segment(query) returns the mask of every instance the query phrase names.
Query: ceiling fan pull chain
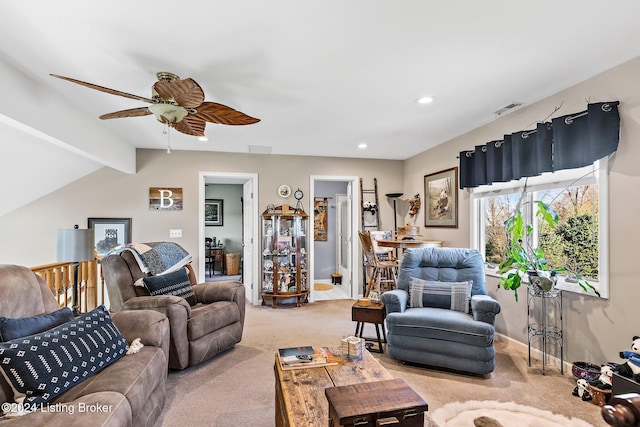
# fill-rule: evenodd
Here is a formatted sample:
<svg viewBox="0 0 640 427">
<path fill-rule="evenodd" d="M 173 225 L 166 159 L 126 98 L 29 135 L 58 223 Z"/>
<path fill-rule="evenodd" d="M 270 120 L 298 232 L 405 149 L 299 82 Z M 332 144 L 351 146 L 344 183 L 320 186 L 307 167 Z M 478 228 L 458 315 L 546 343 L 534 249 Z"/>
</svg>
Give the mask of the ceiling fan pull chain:
<svg viewBox="0 0 640 427">
<path fill-rule="evenodd" d="M 171 135 L 170 131 L 171 127 L 166 123 L 165 122 L 164 127 L 165 127 L 163 133 L 166 134 L 167 134 L 168 145 L 167 146 L 167 154 L 171 154 Z"/>
</svg>

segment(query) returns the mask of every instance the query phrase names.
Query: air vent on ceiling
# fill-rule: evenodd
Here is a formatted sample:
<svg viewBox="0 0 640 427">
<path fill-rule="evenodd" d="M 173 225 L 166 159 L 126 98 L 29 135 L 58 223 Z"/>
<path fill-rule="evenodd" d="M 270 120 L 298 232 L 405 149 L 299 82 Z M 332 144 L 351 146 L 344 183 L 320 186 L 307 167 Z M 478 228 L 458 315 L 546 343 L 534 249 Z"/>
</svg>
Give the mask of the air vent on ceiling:
<svg viewBox="0 0 640 427">
<path fill-rule="evenodd" d="M 524 104 L 522 103 L 517 102 L 513 102 L 509 104 L 495 111 L 494 110 L 494 114 L 498 116 L 502 115 L 506 113 L 509 113 L 522 106 Z"/>
<path fill-rule="evenodd" d="M 272 146 L 253 145 L 249 145 L 248 148 L 249 153 L 266 154 L 271 154 L 272 150 Z"/>
</svg>

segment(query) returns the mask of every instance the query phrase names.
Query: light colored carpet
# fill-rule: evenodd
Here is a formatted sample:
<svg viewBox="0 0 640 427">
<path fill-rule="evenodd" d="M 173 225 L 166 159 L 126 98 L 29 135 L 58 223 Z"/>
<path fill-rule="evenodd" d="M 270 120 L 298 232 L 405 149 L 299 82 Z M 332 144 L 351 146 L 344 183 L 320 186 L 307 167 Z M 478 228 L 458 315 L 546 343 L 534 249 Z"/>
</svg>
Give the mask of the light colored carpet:
<svg viewBox="0 0 640 427">
<path fill-rule="evenodd" d="M 208 361 L 182 371 L 171 371 L 167 380 L 167 400 L 161 418 L 155 427 L 163 426 L 270 427 L 274 425 L 274 355 L 278 348 L 304 345 L 323 346 L 339 345 L 341 338 L 354 334 L 355 324 L 351 319 L 352 299 L 312 302 L 301 307 L 289 306 L 247 306 L 243 340 L 233 348 Z M 450 403 L 474 400 L 510 401 L 586 421 L 595 426 L 608 426 L 602 419 L 599 407 L 571 395 L 576 384 L 569 371 L 562 375 L 547 364 L 546 375 L 542 375 L 540 360 L 534 360 L 532 366 L 528 368 L 526 347 L 498 337 L 496 341 L 496 369 L 490 376 L 476 376 L 401 363 L 384 354 L 371 353 L 395 378 L 402 378 L 429 403 L 428 415 Z M 364 336 L 375 336 L 373 325 L 365 324 Z"/>
<path fill-rule="evenodd" d="M 314 283 L 314 290 L 317 291 L 329 291 L 333 289 L 333 285 L 329 284 L 319 283 Z"/>
<path fill-rule="evenodd" d="M 525 427 L 592 427 L 588 422 L 576 418 L 570 419 L 564 416 L 530 406 L 520 405 L 513 402 L 483 401 L 467 401 L 465 402 L 454 402 L 437 409 L 430 413 L 431 419 L 441 427 L 466 427 L 473 426 L 475 420 L 481 417 L 488 417 L 506 427 L 512 426 Z"/>
</svg>

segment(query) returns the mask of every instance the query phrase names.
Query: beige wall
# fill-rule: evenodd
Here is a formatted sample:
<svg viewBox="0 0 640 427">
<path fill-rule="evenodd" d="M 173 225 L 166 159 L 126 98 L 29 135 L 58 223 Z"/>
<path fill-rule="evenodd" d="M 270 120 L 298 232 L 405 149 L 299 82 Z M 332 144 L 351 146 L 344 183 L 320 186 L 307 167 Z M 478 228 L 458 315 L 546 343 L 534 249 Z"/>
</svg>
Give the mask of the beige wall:
<svg viewBox="0 0 640 427">
<path fill-rule="evenodd" d="M 518 111 L 407 160 L 405 164 L 405 194 L 422 191 L 423 175 L 458 165 L 458 152 L 492 140 L 501 139 L 503 134 L 534 128 L 532 124 L 548 117 L 558 105 L 563 107 L 553 117 L 585 110 L 587 98 L 592 102 L 620 100 L 621 134 L 618 152 L 610 162 L 610 298 L 606 300 L 565 292 L 565 361 L 586 360 L 594 363 L 619 362 L 618 352 L 629 348 L 632 336 L 640 334 L 637 305 L 640 300 L 639 266 L 635 244 L 640 241 L 640 222 L 637 218 L 640 211 L 640 165 L 640 86 L 637 79 L 640 74 L 640 62 L 639 58 Z M 502 303 L 503 311 L 496 322 L 498 331 L 522 342 L 527 342 L 526 329 L 526 303 L 523 291 L 517 304 L 512 293 L 497 288 L 497 280 L 488 278 L 488 291 Z M 428 229 L 425 234 L 430 237 L 445 240 L 448 246 L 467 247 L 470 241 L 469 196 L 468 191 L 459 191 L 459 227 L 455 229 Z M 469 102 L 474 102 L 470 95 Z"/>
<path fill-rule="evenodd" d="M 205 190 L 205 198 L 210 199 L 223 199 L 223 226 L 206 226 L 204 232 L 206 237 L 216 238 L 217 242 L 223 241 L 226 253 L 242 253 L 242 209 L 243 185 L 239 184 L 207 184 Z"/>
<path fill-rule="evenodd" d="M 184 237 L 178 241 L 198 260 L 198 176 L 200 171 L 259 173 L 259 205 L 262 209 L 269 203 L 283 203 L 276 193 L 277 186 L 286 183 L 294 189 L 300 188 L 305 192 L 304 206 L 309 210 L 309 175 L 346 175 L 364 177 L 366 187 L 377 177 L 380 195 L 404 190 L 403 200 L 419 192 L 424 200 L 423 175 L 457 166 L 457 152 L 516 131 L 532 128 L 532 123 L 546 118 L 558 106 L 563 105 L 557 116 L 584 110 L 587 98 L 593 102 L 620 100 L 621 140 L 618 152 L 610 164 L 610 298 L 606 300 L 565 292 L 566 361 L 585 360 L 596 363 L 619 361 L 618 352 L 628 348 L 632 335 L 640 335 L 636 306 L 640 296 L 639 272 L 635 244 L 640 240 L 639 201 L 640 119 L 640 85 L 636 82 L 640 72 L 639 58 L 576 86 L 516 112 L 405 161 L 396 161 L 175 151 L 170 156 L 160 150 L 137 150 L 137 173 L 131 175 L 104 168 L 30 204 L 0 217 L 0 258 L 2 262 L 32 266 L 55 261 L 56 230 L 76 224 L 86 228 L 87 217 L 132 217 L 133 240 L 137 242 L 168 240 L 169 228 L 182 228 Z M 496 322 L 498 331 L 526 343 L 526 306 L 523 298 L 516 304 L 511 293 L 496 289 L 496 280 L 489 278 L 488 283 L 489 292 L 502 303 L 503 311 Z M 445 240 L 447 246 L 469 246 L 469 194 L 462 190 L 459 194 L 459 227 L 455 229 L 421 228 L 422 234 L 429 238 Z M 158 186 L 183 187 L 184 210 L 159 212 L 148 210 L 148 188 Z M 381 197 L 382 228 L 393 228 L 393 205 Z M 423 209 L 414 223 L 423 226 Z M 404 215 L 407 209 L 402 203 L 398 210 Z M 407 219 L 403 215 L 397 222 L 401 224 Z"/>
<path fill-rule="evenodd" d="M 339 158 L 198 152 L 174 150 L 171 155 L 162 150 L 137 150 L 137 174 L 125 174 L 105 167 L 34 202 L 0 217 L 0 233 L 2 240 L 0 247 L 0 261 L 4 263 L 32 266 L 56 262 L 56 233 L 58 228 L 72 228 L 75 223 L 86 229 L 88 217 L 132 217 L 132 238 L 134 242 L 169 241 L 169 228 L 183 229 L 183 238 L 175 240 L 194 256 L 197 264 L 199 246 L 198 237 L 198 181 L 200 172 L 224 172 L 257 173 L 259 182 L 258 201 L 261 212 L 269 202 L 278 205 L 284 202 L 295 207 L 296 201 L 292 196 L 285 200 L 279 197 L 276 190 L 280 184 L 288 184 L 293 190 L 300 188 L 304 193 L 303 205 L 308 213 L 310 200 L 309 181 L 311 175 L 326 176 L 333 175 L 362 177 L 366 185 L 372 186 L 373 178 L 377 178 L 380 195 L 397 191 L 403 186 L 402 179 L 403 162 L 392 160 L 347 159 Z M 149 187 L 183 187 L 183 211 L 150 211 L 148 207 Z M 381 217 L 383 227 L 391 229 L 393 225 L 393 206 L 387 203 L 381 199 Z"/>
</svg>

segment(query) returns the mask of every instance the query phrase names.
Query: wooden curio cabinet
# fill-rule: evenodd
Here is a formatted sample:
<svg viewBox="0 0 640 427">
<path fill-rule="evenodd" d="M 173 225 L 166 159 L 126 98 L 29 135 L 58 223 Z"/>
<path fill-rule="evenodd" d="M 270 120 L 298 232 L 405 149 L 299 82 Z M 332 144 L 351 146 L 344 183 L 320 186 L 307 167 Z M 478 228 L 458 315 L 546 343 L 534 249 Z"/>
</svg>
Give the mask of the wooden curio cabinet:
<svg viewBox="0 0 640 427">
<path fill-rule="evenodd" d="M 307 301 L 309 292 L 309 282 L 307 266 L 307 241 L 308 215 L 299 209 L 295 210 L 287 205 L 282 205 L 265 210 L 262 215 L 262 269 L 261 294 L 263 306 L 269 299 L 275 309 L 279 300 L 295 298 L 297 306 Z"/>
</svg>

